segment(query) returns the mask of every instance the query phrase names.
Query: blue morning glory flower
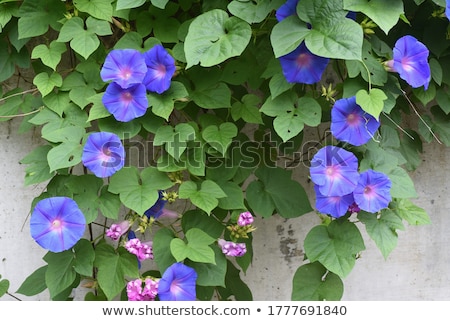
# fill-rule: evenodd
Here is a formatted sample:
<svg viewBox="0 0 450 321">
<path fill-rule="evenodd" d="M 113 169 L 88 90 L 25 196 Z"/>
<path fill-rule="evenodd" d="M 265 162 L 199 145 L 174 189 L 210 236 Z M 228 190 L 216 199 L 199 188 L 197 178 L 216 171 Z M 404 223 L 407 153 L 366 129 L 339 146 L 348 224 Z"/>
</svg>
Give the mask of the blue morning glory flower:
<svg viewBox="0 0 450 321">
<path fill-rule="evenodd" d="M 391 182 L 389 178 L 386 174 L 369 169 L 366 171 L 360 174 L 360 178 L 353 194 L 355 201 L 359 208 L 365 211 L 373 213 L 377 212 L 387 207 L 392 199 L 390 194 Z"/>
<path fill-rule="evenodd" d="M 82 156 L 82 162 L 84 166 L 94 173 L 94 175 L 101 178 L 108 177 L 112 175 L 124 166 L 125 154 L 124 148 L 120 139 L 116 134 L 105 132 L 99 132 L 90 134 L 84 146 Z"/>
<path fill-rule="evenodd" d="M 159 191 L 159 197 L 155 204 L 143 213 L 149 218 L 152 217 L 156 219 L 160 217 L 163 213 L 164 209 L 164 207 L 168 201 L 163 198 L 163 191 Z"/>
<path fill-rule="evenodd" d="M 127 122 L 144 115 L 148 107 L 148 103 L 145 86 L 142 84 L 135 84 L 125 89 L 113 82 L 108 85 L 108 86 L 102 98 L 102 101 L 106 109 L 114 116 L 116 120 L 123 122 Z"/>
<path fill-rule="evenodd" d="M 197 274 L 194 269 L 179 262 L 173 264 L 166 269 L 159 282 L 158 291 L 158 296 L 161 301 L 196 301 L 196 286 Z"/>
<path fill-rule="evenodd" d="M 279 57 L 280 62 L 284 76 L 289 83 L 294 83 L 313 84 L 319 82 L 329 62 L 329 58 L 320 57 L 313 54 L 309 51 L 304 42 L 302 42 L 295 50 L 286 55 Z"/>
<path fill-rule="evenodd" d="M 138 50 L 130 49 L 114 49 L 107 56 L 101 70 L 100 75 L 103 81 L 113 81 L 123 88 L 127 88 L 133 84 L 141 83 L 145 76 L 147 69 L 144 58 Z"/>
<path fill-rule="evenodd" d="M 164 92 L 170 88 L 171 80 L 176 70 L 174 58 L 170 55 L 162 45 L 156 45 L 143 54 L 147 68 L 146 74 L 143 80 L 143 83 L 149 91 L 154 92 L 160 94 Z"/>
<path fill-rule="evenodd" d="M 329 145 L 320 149 L 314 156 L 311 162 L 310 169 L 310 176 L 312 181 L 319 186 L 320 193 L 325 196 L 343 196 L 352 193 L 356 186 L 359 180 L 358 161 L 354 154 L 342 148 L 335 146 Z"/>
<path fill-rule="evenodd" d="M 42 247 L 52 252 L 61 252 L 70 249 L 80 240 L 84 233 L 86 225 L 85 217 L 79 208 L 76 202 L 70 198 L 66 197 L 51 197 L 39 201 L 36 205 L 31 216 L 30 223 L 30 230 L 32 238 Z"/>
<path fill-rule="evenodd" d="M 289 16 L 296 14 L 296 7 L 299 1 L 300 0 L 287 0 L 286 2 L 277 9 L 275 14 L 276 18 L 279 22 L 283 20 Z"/>
<path fill-rule="evenodd" d="M 448 19 L 450 20 L 450 0 L 446 0 L 445 14 Z"/>
<path fill-rule="evenodd" d="M 358 146 L 365 144 L 372 138 L 381 124 L 371 115 L 365 112 L 356 102 L 356 97 L 354 96 L 349 98 L 343 98 L 336 101 L 331 111 L 331 131 L 334 137 L 342 141 Z"/>
<path fill-rule="evenodd" d="M 352 193 L 346 195 L 340 196 L 325 196 L 321 194 L 318 185 L 314 185 L 315 195 L 316 193 L 316 199 L 315 206 L 318 211 L 322 213 L 331 215 L 332 217 L 337 218 L 344 216 L 347 212 L 354 201 L 354 198 Z"/>
<path fill-rule="evenodd" d="M 427 91 L 431 76 L 431 70 L 428 62 L 429 50 L 425 45 L 412 36 L 408 35 L 398 38 L 393 50 L 393 61 L 391 64 L 394 71 L 399 73 L 400 77 L 408 83 L 411 87 L 415 88 L 423 86 Z"/>
</svg>

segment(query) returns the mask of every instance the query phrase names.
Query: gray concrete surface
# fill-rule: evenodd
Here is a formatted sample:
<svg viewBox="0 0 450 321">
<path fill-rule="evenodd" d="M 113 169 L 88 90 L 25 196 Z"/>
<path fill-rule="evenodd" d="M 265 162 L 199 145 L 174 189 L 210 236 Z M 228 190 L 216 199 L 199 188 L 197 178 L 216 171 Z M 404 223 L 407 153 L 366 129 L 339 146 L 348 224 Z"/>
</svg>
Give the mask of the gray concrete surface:
<svg viewBox="0 0 450 321">
<path fill-rule="evenodd" d="M 412 176 L 419 196 L 414 202 L 425 209 L 431 217 L 432 224 L 425 226 L 406 226 L 406 230 L 399 232 L 399 243 L 386 261 L 370 239 L 365 235 L 366 249 L 350 274 L 344 281 L 345 289 L 343 300 L 373 300 L 377 301 L 392 300 L 450 300 L 450 250 L 448 246 L 450 239 L 448 228 L 450 224 L 450 202 L 448 198 L 450 149 L 435 143 L 426 145 L 422 165 Z M 24 187 L 23 181 L 25 166 L 18 163 L 39 141 L 39 136 L 33 133 L 15 134 L 19 120 L 0 124 L 0 176 L 2 180 L 0 188 L 0 274 L 11 281 L 10 291 L 13 295 L 25 278 L 37 268 L 43 265 L 42 257 L 46 252 L 33 242 L 29 234 L 28 217 L 32 199 L 41 193 L 42 186 Z M 303 263 L 303 240 L 310 228 L 318 223 L 318 219 L 311 213 L 297 219 L 287 220 L 277 217 L 266 219 L 257 219 L 255 223 L 258 229 L 254 234 L 254 262 L 243 277 L 253 292 L 255 300 L 290 300 L 292 278 L 296 269 Z M 15 294 L 20 300 L 48 300 L 48 294 L 45 292 L 37 296 L 29 297 Z M 308 186 L 302 173 L 296 176 L 303 185 Z M 13 297 L 3 296 L 0 301 L 15 300 Z"/>
</svg>

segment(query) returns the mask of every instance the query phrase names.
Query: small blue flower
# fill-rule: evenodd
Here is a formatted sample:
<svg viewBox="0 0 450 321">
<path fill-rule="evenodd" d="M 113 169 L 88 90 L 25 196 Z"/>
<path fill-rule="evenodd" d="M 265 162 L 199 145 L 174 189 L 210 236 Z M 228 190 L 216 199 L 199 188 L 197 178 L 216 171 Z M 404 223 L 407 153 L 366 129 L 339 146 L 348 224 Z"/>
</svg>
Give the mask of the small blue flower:
<svg viewBox="0 0 450 321">
<path fill-rule="evenodd" d="M 368 212 L 375 213 L 387 207 L 392 199 L 390 194 L 391 182 L 389 178 L 386 174 L 369 169 L 361 174 L 357 185 L 353 193 L 355 201 L 359 208 Z"/>
<path fill-rule="evenodd" d="M 144 214 L 149 218 L 152 217 L 156 219 L 160 217 L 164 212 L 164 207 L 168 201 L 163 198 L 163 191 L 159 191 L 159 197 L 155 204 L 147 210 L 146 210 Z"/>
<path fill-rule="evenodd" d="M 320 81 L 329 61 L 329 58 L 320 57 L 311 53 L 303 42 L 295 50 L 286 55 L 279 57 L 283 73 L 286 79 L 290 83 L 294 83 L 313 84 Z"/>
<path fill-rule="evenodd" d="M 159 282 L 158 289 L 158 296 L 161 301 L 196 301 L 196 282 L 198 275 L 194 269 L 179 262 L 173 264 L 166 269 Z"/>
<path fill-rule="evenodd" d="M 354 198 L 352 193 L 346 195 L 340 196 L 325 196 L 321 194 L 318 186 L 314 184 L 315 195 L 316 193 L 316 199 L 315 206 L 318 211 L 322 213 L 331 215 L 332 217 L 337 218 L 344 216 L 347 212 L 354 201 Z"/>
<path fill-rule="evenodd" d="M 416 88 L 423 86 L 427 91 L 431 78 L 431 70 L 428 62 L 429 50 L 425 45 L 412 36 L 406 35 L 397 40 L 393 50 L 393 61 L 392 66 L 393 70 L 399 73 L 400 77 L 408 83 L 411 87 Z"/>
<path fill-rule="evenodd" d="M 117 49 L 111 51 L 107 56 L 101 70 L 100 75 L 103 81 L 113 81 L 123 88 L 128 88 L 130 85 L 140 83 L 142 82 L 146 73 L 147 69 L 144 59 L 139 51 L 132 49 Z"/>
<path fill-rule="evenodd" d="M 171 80 L 176 70 L 175 62 L 174 58 L 170 55 L 162 45 L 156 45 L 143 54 L 147 68 L 148 68 L 145 76 L 143 80 L 143 83 L 149 91 L 154 92 L 160 94 L 164 92 L 170 88 Z"/>
<path fill-rule="evenodd" d="M 84 146 L 82 156 L 82 162 L 84 166 L 94 173 L 94 175 L 101 178 L 108 177 L 112 175 L 124 166 L 125 156 L 125 151 L 120 139 L 116 134 L 105 132 L 99 132 L 90 134 Z"/>
<path fill-rule="evenodd" d="M 123 122 L 127 122 L 144 115 L 148 107 L 148 103 L 145 86 L 142 84 L 135 84 L 125 89 L 113 82 L 108 85 L 108 86 L 102 98 L 102 101 L 106 109 L 113 115 L 116 120 Z"/>
<path fill-rule="evenodd" d="M 340 140 L 351 144 L 355 146 L 359 146 L 368 142 L 379 128 L 380 124 L 372 115 L 366 113 L 356 102 L 356 97 L 353 96 L 349 98 L 343 98 L 336 101 L 331 111 L 331 131 L 334 137 Z"/>
<path fill-rule="evenodd" d="M 354 154 L 342 148 L 335 146 L 329 145 L 320 149 L 314 156 L 311 162 L 310 171 L 311 180 L 318 186 L 321 194 L 325 196 L 343 196 L 352 193 L 356 186 L 359 180 L 358 161 Z"/>
<path fill-rule="evenodd" d="M 276 18 L 279 22 L 283 20 L 289 16 L 296 14 L 296 8 L 299 1 L 300 0 L 287 0 L 286 2 L 277 9 L 275 14 Z"/>
<path fill-rule="evenodd" d="M 52 252 L 61 252 L 70 249 L 80 240 L 84 233 L 86 225 L 85 217 L 74 200 L 67 197 L 51 197 L 39 201 L 36 205 L 31 216 L 30 223 L 30 230 L 32 238 L 42 247 Z"/>
</svg>

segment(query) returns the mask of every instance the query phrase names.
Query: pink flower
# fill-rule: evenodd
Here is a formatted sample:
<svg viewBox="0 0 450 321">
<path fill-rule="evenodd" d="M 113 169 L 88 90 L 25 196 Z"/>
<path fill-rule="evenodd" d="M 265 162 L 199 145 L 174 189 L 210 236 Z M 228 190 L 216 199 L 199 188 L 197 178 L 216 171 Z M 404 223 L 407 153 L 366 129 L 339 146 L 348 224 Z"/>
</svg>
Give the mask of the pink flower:
<svg viewBox="0 0 450 321">
<path fill-rule="evenodd" d="M 223 254 L 224 254 L 228 256 L 238 257 L 243 256 L 246 252 L 247 251 L 245 243 L 235 243 L 230 241 L 226 241 L 223 239 L 219 239 L 217 244 L 221 247 Z"/>
<path fill-rule="evenodd" d="M 153 301 L 157 295 L 158 294 L 158 290 L 159 280 L 154 280 L 150 278 L 146 278 L 145 281 L 145 285 L 142 291 L 142 295 L 143 301 Z"/>
<path fill-rule="evenodd" d="M 116 224 L 112 224 L 110 228 L 106 231 L 106 236 L 111 238 L 113 240 L 117 240 L 123 235 L 127 232 L 130 226 L 130 222 L 126 220 Z"/>
<path fill-rule="evenodd" d="M 159 280 L 154 280 L 151 278 L 146 278 L 144 282 L 144 287 L 142 287 L 142 280 L 140 279 L 133 280 L 128 282 L 127 285 L 126 290 L 129 301 L 154 301 L 157 294 L 158 288 Z"/>
<path fill-rule="evenodd" d="M 137 256 L 138 260 L 141 261 L 148 259 L 153 259 L 152 241 L 145 242 L 141 242 L 138 238 L 135 238 L 128 240 L 125 245 L 125 248 L 131 253 Z"/>
<path fill-rule="evenodd" d="M 237 224 L 240 226 L 245 226 L 249 225 L 253 223 L 254 219 L 251 213 L 247 211 L 240 214 L 238 220 L 237 219 Z"/>
<path fill-rule="evenodd" d="M 137 280 L 129 281 L 127 284 L 126 290 L 129 302 L 130 301 L 141 301 L 142 283 L 141 279 L 135 279 Z"/>
</svg>

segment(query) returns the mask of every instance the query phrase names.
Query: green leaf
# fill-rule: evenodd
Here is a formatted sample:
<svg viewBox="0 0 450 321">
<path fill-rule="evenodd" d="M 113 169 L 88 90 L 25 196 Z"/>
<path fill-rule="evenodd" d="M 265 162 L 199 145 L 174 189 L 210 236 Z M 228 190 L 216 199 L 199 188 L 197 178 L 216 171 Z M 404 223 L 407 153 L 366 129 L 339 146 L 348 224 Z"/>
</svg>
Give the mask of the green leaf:
<svg viewBox="0 0 450 321">
<path fill-rule="evenodd" d="M 75 281 L 76 277 L 76 273 L 73 267 L 74 253 L 70 250 L 57 253 L 49 252 L 45 255 L 43 259 L 48 263 L 48 267 L 45 276 L 46 283 L 50 293 L 51 298 L 55 298 L 59 294 L 68 288 Z"/>
<path fill-rule="evenodd" d="M 58 24 L 56 22 L 61 19 L 66 11 L 65 4 L 64 2 L 57 0 L 40 1 L 30 0 L 25 0 L 21 5 L 19 11 L 18 29 L 19 33 L 19 39 L 29 38 L 42 35 L 48 31 L 49 25 L 52 25 L 56 31 Z"/>
<path fill-rule="evenodd" d="M 98 204 L 98 208 L 101 212 L 104 217 L 116 220 L 118 219 L 120 210 L 121 204 L 119 196 L 111 193 L 107 191 L 107 186 L 104 186 L 101 190 L 100 195 L 97 200 L 96 200 Z"/>
<path fill-rule="evenodd" d="M 97 281 L 100 287 L 108 299 L 111 300 L 125 288 L 127 282 L 126 277 L 135 278 L 140 277 L 137 262 L 135 255 L 130 253 L 123 247 L 119 247 L 117 251 L 111 246 L 105 243 L 100 243 L 95 250 L 95 259 L 94 264 L 98 269 Z"/>
<path fill-rule="evenodd" d="M 102 102 L 102 99 L 103 93 L 99 93 L 95 95 L 88 98 L 86 98 L 87 102 L 92 104 L 91 108 L 89 110 L 89 116 L 88 121 L 90 122 L 97 119 L 106 118 L 110 116 L 111 114 L 105 107 Z"/>
<path fill-rule="evenodd" d="M 155 115 L 163 117 L 167 122 L 174 108 L 176 100 L 184 99 L 188 96 L 188 92 L 183 84 L 179 82 L 173 81 L 169 89 L 161 94 L 149 93 L 149 100 L 152 105 L 152 111 Z"/>
<path fill-rule="evenodd" d="M 36 75 L 33 80 L 33 84 L 36 86 L 43 97 L 47 95 L 52 91 L 55 86 L 59 88 L 62 84 L 62 79 L 61 75 L 55 72 L 50 75 L 45 72 L 43 72 Z"/>
<path fill-rule="evenodd" d="M 198 89 L 190 93 L 190 98 L 199 106 L 203 108 L 208 109 L 227 108 L 231 106 L 231 92 L 229 88 L 226 84 L 222 83 L 217 83 L 210 87 Z"/>
<path fill-rule="evenodd" d="M 440 86 L 442 82 L 443 76 L 443 71 L 441 66 L 437 59 L 431 58 L 429 61 L 430 69 L 431 71 L 431 75 L 434 81 Z"/>
<path fill-rule="evenodd" d="M 247 200 L 250 206 L 255 212 L 263 217 L 270 217 L 275 210 L 281 216 L 285 218 L 292 218 L 297 217 L 312 211 L 308 197 L 302 186 L 296 181 L 291 179 L 291 172 L 277 167 L 273 168 L 263 167 L 256 170 L 255 174 L 260 180 L 251 182 L 247 188 L 246 193 Z"/>
<path fill-rule="evenodd" d="M 398 166 L 393 169 L 385 173 L 389 176 L 392 183 L 391 190 L 391 196 L 394 198 L 412 198 L 417 197 L 417 193 L 414 186 L 414 183 L 411 178 L 405 170 Z"/>
<path fill-rule="evenodd" d="M 392 210 L 403 219 L 407 221 L 411 225 L 426 225 L 431 224 L 430 218 L 425 210 L 412 203 L 412 201 L 408 199 L 401 199 L 396 202 L 395 206 Z"/>
<path fill-rule="evenodd" d="M 87 239 L 80 239 L 74 247 L 74 256 L 73 267 L 75 271 L 81 275 L 87 276 L 91 276 L 94 267 L 93 265 L 95 257 L 95 254 L 93 246 Z"/>
<path fill-rule="evenodd" d="M 52 41 L 49 47 L 43 44 L 37 46 L 32 50 L 31 58 L 34 59 L 40 58 L 43 63 L 44 64 L 55 70 L 61 59 L 62 54 L 67 50 L 65 44 L 56 41 Z"/>
<path fill-rule="evenodd" d="M 66 185 L 73 194 L 73 199 L 74 199 L 85 216 L 87 225 L 88 224 L 95 221 L 98 215 L 98 203 L 97 203 L 99 191 L 103 184 L 103 180 L 93 175 L 84 175 L 70 176 L 68 181 Z"/>
<path fill-rule="evenodd" d="M 426 91 L 423 87 L 419 88 L 413 88 L 413 93 L 416 98 L 425 106 L 436 98 L 436 89 L 435 84 L 431 83 Z"/>
<path fill-rule="evenodd" d="M 403 4 L 403 0 L 343 0 L 344 8 L 349 11 L 362 12 L 376 23 L 384 32 L 386 34 L 396 25 L 399 19 L 400 15 L 404 14 Z"/>
<path fill-rule="evenodd" d="M 227 7 L 231 14 L 248 22 L 249 24 L 262 22 L 272 10 L 276 9 L 280 6 L 279 2 L 270 0 L 248 1 L 242 1 L 234 0 L 229 3 Z"/>
<path fill-rule="evenodd" d="M 304 242 L 305 254 L 311 262 L 319 261 L 325 268 L 344 279 L 352 270 L 356 260 L 356 255 L 365 249 L 364 241 L 356 225 L 346 220 L 333 220 L 328 226 L 320 225 L 316 226 L 310 230 L 306 237 Z"/>
<path fill-rule="evenodd" d="M 259 124 L 263 124 L 261 114 L 258 108 L 261 102 L 260 97 L 252 94 L 247 94 L 242 97 L 241 102 L 237 102 L 232 105 L 231 114 L 234 121 L 236 121 L 242 118 L 245 122 L 250 123 Z"/>
<path fill-rule="evenodd" d="M 85 12 L 94 17 L 98 19 L 103 20 L 112 21 L 113 9 L 111 2 L 114 0 L 74 0 L 73 2 L 76 8 L 81 11 Z"/>
<path fill-rule="evenodd" d="M 192 228 L 198 228 L 205 232 L 213 238 L 218 239 L 222 235 L 223 231 L 223 227 L 222 223 L 217 220 L 214 216 L 211 216 L 199 209 L 193 209 L 195 210 L 190 210 L 184 213 L 182 217 L 182 222 L 181 220 L 183 230 L 186 231 Z"/>
<path fill-rule="evenodd" d="M 191 181 L 184 182 L 180 185 L 179 192 L 179 197 L 182 199 L 190 199 L 193 204 L 206 212 L 210 214 L 213 209 L 218 206 L 219 202 L 218 199 L 222 198 L 227 196 L 221 188 L 214 182 L 210 180 L 206 180 L 201 183 L 200 189 L 198 190 L 197 184 Z"/>
<path fill-rule="evenodd" d="M 50 172 L 60 169 L 72 167 L 76 165 L 81 162 L 82 150 L 82 146 L 80 143 L 67 141 L 60 144 L 52 148 L 47 154 L 47 159 L 50 170 Z"/>
<path fill-rule="evenodd" d="M 29 275 L 20 286 L 16 293 L 22 294 L 28 296 L 33 296 L 38 294 L 44 291 L 47 287 L 45 280 L 46 270 L 47 272 L 48 264 L 39 268 Z"/>
<path fill-rule="evenodd" d="M 145 0 L 117 0 L 116 10 L 119 10 L 128 9 L 140 7 L 142 5 L 147 1 Z"/>
<path fill-rule="evenodd" d="M 216 65 L 234 56 L 238 56 L 243 52 L 250 40 L 251 36 L 251 27 L 244 21 L 236 17 L 229 17 L 227 13 L 220 9 L 214 9 L 197 16 L 190 24 L 184 47 L 186 56 L 187 64 L 186 69 L 198 64 L 204 67 L 208 67 Z"/>
<path fill-rule="evenodd" d="M 186 123 L 181 123 L 173 127 L 168 125 L 159 127 L 155 134 L 153 145 L 158 146 L 164 145 L 165 149 L 174 159 L 179 160 L 181 156 L 187 148 L 187 142 L 195 139 L 195 129 L 190 125 Z"/>
<path fill-rule="evenodd" d="M 163 9 L 164 9 L 166 5 L 169 1 L 170 0 L 151 0 L 152 5 L 153 5 L 158 8 Z"/>
<path fill-rule="evenodd" d="M 375 214 L 364 212 L 362 211 L 358 213 L 358 218 L 365 226 L 368 234 L 380 250 L 384 258 L 386 259 L 397 244 L 398 236 L 396 230 L 404 230 L 401 218 L 395 214 L 391 209 L 384 209 L 379 216 Z"/>
<path fill-rule="evenodd" d="M 140 174 L 136 167 L 125 167 L 114 174 L 111 178 L 108 190 L 112 193 L 119 194 L 121 200 L 124 205 L 133 210 L 138 214 L 142 216 L 144 212 L 156 203 L 159 195 L 158 191 L 169 188 L 173 185 L 173 183 L 166 174 L 153 167 L 146 167 Z"/>
<path fill-rule="evenodd" d="M 231 144 L 233 138 L 237 135 L 238 131 L 237 127 L 233 123 L 227 122 L 219 126 L 211 125 L 205 128 L 202 132 L 202 136 L 205 141 L 209 143 L 212 147 L 223 155 L 225 155 L 228 148 Z"/>
<path fill-rule="evenodd" d="M 49 180 L 54 174 L 50 170 L 47 160 L 47 153 L 53 148 L 49 145 L 42 145 L 44 146 L 39 146 L 20 160 L 20 164 L 26 164 L 28 165 L 25 170 L 25 185 L 28 186 L 34 184 L 40 183 Z"/>
<path fill-rule="evenodd" d="M 381 89 L 373 88 L 368 92 L 363 89 L 359 90 L 356 94 L 356 103 L 366 112 L 374 117 L 378 120 L 381 112 L 383 110 L 384 102 L 387 98 L 385 94 Z"/>
<path fill-rule="evenodd" d="M 287 82 L 286 78 L 282 72 L 279 72 L 274 75 L 270 78 L 269 85 L 270 91 L 272 98 L 275 98 L 281 94 L 292 88 L 292 87 L 296 84 Z"/>
<path fill-rule="evenodd" d="M 297 15 L 293 15 L 284 19 L 273 27 L 270 38 L 274 53 L 276 58 L 286 55 L 291 52 L 295 50 L 310 32 L 310 29 L 307 28 L 307 25 L 298 18 Z"/>
<path fill-rule="evenodd" d="M 215 255 L 215 264 L 207 263 L 189 262 L 188 265 L 195 269 L 198 275 L 196 282 L 197 286 L 208 286 L 212 287 L 214 286 L 225 287 L 225 278 L 227 270 L 227 260 L 220 249 L 216 245 L 212 249 Z"/>
<path fill-rule="evenodd" d="M 0 297 L 1 297 L 7 293 L 9 288 L 10 284 L 9 280 L 5 279 L 1 279 L 3 280 L 0 280 Z"/>
<path fill-rule="evenodd" d="M 219 203 L 218 206 L 223 209 L 229 210 L 240 209 L 246 209 L 244 202 L 244 197 L 242 189 L 239 185 L 233 182 L 227 181 L 225 182 L 218 182 L 219 185 L 224 192 L 227 196 L 219 199 Z"/>
<path fill-rule="evenodd" d="M 172 254 L 178 262 L 182 261 L 187 258 L 195 262 L 208 263 L 215 264 L 215 255 L 213 249 L 209 245 L 213 243 L 215 239 L 211 237 L 200 229 L 196 228 L 192 228 L 186 232 L 185 238 L 186 236 L 187 244 L 182 240 L 178 238 L 173 239 L 170 244 L 170 249 Z"/>
<path fill-rule="evenodd" d="M 160 271 L 164 271 L 171 265 L 176 262 L 176 261 L 171 252 L 170 247 L 171 242 L 175 237 L 173 231 L 168 228 L 160 228 L 155 234 L 153 240 L 153 247 L 154 259 Z"/>
<path fill-rule="evenodd" d="M 324 266 L 318 262 L 308 263 L 301 266 L 295 272 L 292 283 L 293 285 L 292 289 L 291 300 L 296 301 L 339 301 L 342 297 L 344 289 L 343 283 L 339 276 L 331 272 L 328 272 Z"/>
<path fill-rule="evenodd" d="M 43 101 L 46 106 L 50 109 L 56 113 L 62 118 L 63 112 L 67 109 L 70 104 L 71 101 L 68 93 L 60 91 L 56 92 L 51 92 L 43 98 Z"/>
</svg>

